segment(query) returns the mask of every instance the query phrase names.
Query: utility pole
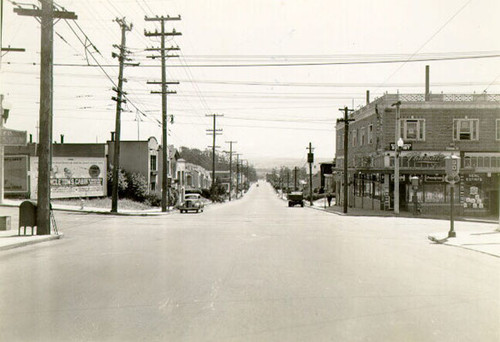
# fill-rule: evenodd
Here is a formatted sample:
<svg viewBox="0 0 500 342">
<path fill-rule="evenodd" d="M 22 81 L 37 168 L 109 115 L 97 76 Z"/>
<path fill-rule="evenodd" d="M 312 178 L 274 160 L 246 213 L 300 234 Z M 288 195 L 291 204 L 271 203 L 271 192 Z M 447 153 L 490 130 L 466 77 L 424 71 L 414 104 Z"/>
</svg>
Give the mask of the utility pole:
<svg viewBox="0 0 500 342">
<path fill-rule="evenodd" d="M 115 132 L 114 146 L 113 163 L 112 178 L 113 182 L 112 187 L 112 201 L 111 212 L 118 212 L 118 193 L 119 177 L 120 155 L 120 143 L 122 103 L 126 103 L 126 100 L 122 96 L 128 94 L 123 91 L 123 87 L 124 79 L 123 75 L 125 63 L 127 60 L 131 60 L 126 56 L 130 53 L 126 48 L 126 32 L 132 30 L 132 24 L 128 25 L 125 20 L 125 18 L 121 19 L 114 19 L 119 25 L 121 29 L 121 46 L 113 46 L 119 50 L 119 55 L 113 52 L 112 55 L 113 58 L 118 58 L 119 62 L 119 67 L 118 86 L 112 89 L 117 93 L 117 97 L 112 97 L 112 100 L 116 101 Z"/>
<path fill-rule="evenodd" d="M 338 119 L 336 123 L 343 122 L 344 124 L 344 180 L 343 193 L 344 197 L 343 204 L 343 213 L 347 213 L 348 203 L 348 155 L 349 123 L 355 119 L 349 119 L 349 111 L 355 111 L 352 109 L 348 109 L 348 107 L 343 107 L 345 108 L 339 110 L 344 112 L 344 119 Z"/>
<path fill-rule="evenodd" d="M 211 129 L 207 129 L 207 135 L 212 135 L 213 139 L 213 141 L 212 146 L 208 146 L 213 148 L 212 149 L 213 156 L 212 165 L 212 188 L 213 188 L 215 184 L 216 162 L 216 156 L 215 151 L 218 146 L 216 146 L 216 136 L 218 135 L 222 135 L 222 129 L 217 129 L 217 125 L 216 123 L 217 117 L 221 117 L 224 115 L 222 114 L 208 114 L 205 116 L 214 118 L 213 119 L 213 128 Z"/>
<path fill-rule="evenodd" d="M 311 142 L 310 142 L 308 147 L 307 149 L 309 150 L 308 154 L 309 172 L 309 178 L 310 198 L 310 204 L 312 207 L 313 203 L 313 194 L 312 175 L 312 165 L 314 161 L 314 157 L 313 150 Z"/>
<path fill-rule="evenodd" d="M 236 165 L 236 193 L 235 195 L 237 200 L 238 196 L 239 190 L 240 170 L 239 167 L 240 167 L 240 163 L 239 156 L 242 154 L 238 153 L 235 153 L 237 158 Z"/>
<path fill-rule="evenodd" d="M 290 184 L 290 171 L 287 167 L 287 192 L 289 192 Z"/>
<path fill-rule="evenodd" d="M 297 175 L 298 171 L 298 167 L 294 167 L 294 191 L 297 191 L 298 189 L 298 185 L 297 181 L 298 181 Z"/>
<path fill-rule="evenodd" d="M 39 111 L 40 131 L 40 137 L 38 149 L 39 161 L 38 171 L 37 210 L 37 235 L 50 235 L 51 231 L 50 220 L 50 176 L 51 164 L 52 134 L 53 92 L 53 45 L 54 19 L 65 19 L 76 20 L 77 16 L 73 12 L 69 12 L 64 10 L 54 10 L 54 5 L 53 0 L 41 0 L 41 10 L 39 7 L 31 8 L 15 8 L 13 11 L 19 15 L 36 17 L 41 18 L 41 49 L 40 72 L 40 107 Z"/>
<path fill-rule="evenodd" d="M 236 141 L 227 141 L 225 142 L 230 144 L 229 157 L 229 169 L 230 173 L 229 182 L 229 201 L 231 201 L 232 183 L 232 155 L 234 151 L 233 150 L 233 144 L 238 142 Z"/>
<path fill-rule="evenodd" d="M 176 94 L 176 91 L 169 91 L 167 85 L 170 84 L 179 84 L 179 82 L 166 82 L 166 58 L 180 57 L 177 55 L 167 55 L 168 51 L 175 51 L 180 50 L 178 46 L 166 48 L 165 45 L 165 37 L 170 36 L 178 36 L 182 34 L 174 29 L 170 32 L 165 32 L 165 22 L 174 20 L 176 21 L 181 20 L 180 15 L 176 17 L 171 17 L 167 15 L 166 17 L 162 16 L 153 18 L 145 17 L 145 21 L 159 21 L 161 25 L 161 31 L 149 32 L 145 31 L 144 33 L 146 37 L 161 37 L 161 48 L 148 48 L 147 51 L 160 51 L 160 56 L 153 55 L 147 57 L 152 59 L 161 58 L 161 72 L 162 78 L 161 82 L 147 82 L 147 84 L 161 84 L 161 92 L 152 91 L 151 93 L 162 95 L 162 179 L 162 199 L 161 204 L 163 213 L 168 210 L 168 202 L 170 195 L 170 188 L 168 182 L 168 178 L 169 172 L 167 136 L 168 136 L 167 103 L 167 94 Z"/>
<path fill-rule="evenodd" d="M 394 214 L 399 214 L 399 155 L 402 142 L 400 142 L 400 108 L 401 102 L 399 101 L 391 105 L 396 106 L 396 110 L 395 133 L 395 145 L 394 143 L 395 148 L 394 169 L 394 189 L 393 193 L 394 199 Z"/>
</svg>

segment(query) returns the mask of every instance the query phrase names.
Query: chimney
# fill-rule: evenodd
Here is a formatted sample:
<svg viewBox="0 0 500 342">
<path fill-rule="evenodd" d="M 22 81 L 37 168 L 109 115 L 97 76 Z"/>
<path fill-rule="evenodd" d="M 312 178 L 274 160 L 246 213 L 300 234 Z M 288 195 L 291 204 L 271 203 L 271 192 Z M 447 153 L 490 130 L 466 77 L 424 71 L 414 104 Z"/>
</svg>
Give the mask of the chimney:
<svg viewBox="0 0 500 342">
<path fill-rule="evenodd" d="M 366 90 L 366 104 L 367 106 L 370 102 L 370 91 L 368 90 Z"/>
<path fill-rule="evenodd" d="M 64 144 L 64 136 L 62 133 L 60 136 L 60 143 L 63 144 Z"/>
<path fill-rule="evenodd" d="M 32 143 L 33 141 L 33 135 L 31 134 L 29 134 L 29 143 Z"/>
<path fill-rule="evenodd" d="M 111 141 L 115 141 L 115 132 L 111 132 Z"/>
<path fill-rule="evenodd" d="M 425 101 L 429 101 L 430 99 L 430 70 L 429 65 L 426 65 L 425 80 Z"/>
</svg>

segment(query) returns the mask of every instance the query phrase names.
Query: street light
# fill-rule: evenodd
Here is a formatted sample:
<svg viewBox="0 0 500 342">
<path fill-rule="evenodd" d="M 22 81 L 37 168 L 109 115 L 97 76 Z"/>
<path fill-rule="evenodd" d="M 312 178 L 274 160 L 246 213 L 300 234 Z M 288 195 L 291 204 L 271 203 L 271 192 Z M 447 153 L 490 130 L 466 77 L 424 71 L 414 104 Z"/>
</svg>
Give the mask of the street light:
<svg viewBox="0 0 500 342">
<path fill-rule="evenodd" d="M 399 214 L 399 163 L 399 158 L 400 152 L 404 144 L 404 143 L 403 139 L 399 137 L 396 144 L 395 149 L 395 158 L 394 163 L 395 167 L 394 176 L 394 212 L 395 214 Z"/>
</svg>

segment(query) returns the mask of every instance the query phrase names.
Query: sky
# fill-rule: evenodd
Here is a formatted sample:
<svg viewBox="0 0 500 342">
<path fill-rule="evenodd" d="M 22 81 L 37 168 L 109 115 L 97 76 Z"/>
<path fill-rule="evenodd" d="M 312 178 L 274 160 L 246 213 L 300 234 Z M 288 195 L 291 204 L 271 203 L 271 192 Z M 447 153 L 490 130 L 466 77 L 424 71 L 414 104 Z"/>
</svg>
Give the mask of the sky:
<svg viewBox="0 0 500 342">
<path fill-rule="evenodd" d="M 335 151 L 335 121 L 343 114 L 338 110 L 344 106 L 358 108 L 366 103 L 366 89 L 372 100 L 386 93 L 424 93 L 425 65 L 430 65 L 431 92 L 436 93 L 500 93 L 500 58 L 475 58 L 479 56 L 500 55 L 499 22 L 500 2 L 496 0 L 378 0 L 245 0 L 59 0 L 55 3 L 78 15 L 77 21 L 57 21 L 54 39 L 54 140 L 62 134 L 67 143 L 106 142 L 114 130 L 116 105 L 111 99 L 118 76 L 117 59 L 112 59 L 113 45 L 120 44 L 120 28 L 115 19 L 123 18 L 134 27 L 127 35 L 127 45 L 133 63 L 140 63 L 139 67 L 126 66 L 124 74 L 128 82 L 123 85 L 129 100 L 122 115 L 122 140 L 146 139 L 153 135 L 161 142 L 161 95 L 150 93 L 161 89 L 145 82 L 161 80 L 160 60 L 146 57 L 154 53 L 145 49 L 161 45 L 159 38 L 145 37 L 144 32 L 159 29 L 158 23 L 144 21 L 145 16 L 181 16 L 183 20 L 167 22 L 167 31 L 174 29 L 183 35 L 168 39 L 167 46 L 180 46 L 179 57 L 167 59 L 167 79 L 181 82 L 168 88 L 178 93 L 168 96 L 168 114 L 174 117 L 169 127 L 168 144 L 204 149 L 213 142 L 206 130 L 212 128 L 211 113 L 224 114 L 217 121 L 217 128 L 223 130 L 217 141 L 220 150 L 229 150 L 228 140 L 237 141 L 233 148 L 250 162 L 257 165 L 278 163 L 289 157 L 306 163 L 306 148 L 311 141 L 317 159 L 333 160 Z M 2 47 L 26 48 L 25 52 L 4 53 L 1 61 L 0 90 L 12 107 L 6 127 L 29 131 L 37 141 L 39 91 L 40 25 L 34 18 L 14 14 L 12 1 L 3 0 Z M 23 7 L 39 2 L 24 0 Z M 448 60 L 414 61 L 427 58 Z"/>
</svg>

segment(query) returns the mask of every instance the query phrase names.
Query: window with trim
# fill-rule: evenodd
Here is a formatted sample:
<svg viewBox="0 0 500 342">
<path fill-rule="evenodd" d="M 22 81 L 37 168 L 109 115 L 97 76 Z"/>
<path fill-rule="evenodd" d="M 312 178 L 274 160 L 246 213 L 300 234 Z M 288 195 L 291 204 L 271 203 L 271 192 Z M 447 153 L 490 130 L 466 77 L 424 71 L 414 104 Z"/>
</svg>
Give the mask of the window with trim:
<svg viewBox="0 0 500 342">
<path fill-rule="evenodd" d="M 496 119 L 496 140 L 500 140 L 500 119 Z"/>
<path fill-rule="evenodd" d="M 356 146 L 357 144 L 357 131 L 355 128 L 352 132 L 352 146 Z"/>
<path fill-rule="evenodd" d="M 359 144 L 361 146 L 365 145 L 366 143 L 365 133 L 365 129 L 364 127 L 360 129 Z"/>
<path fill-rule="evenodd" d="M 425 119 L 401 119 L 401 136 L 403 140 L 416 141 L 425 141 Z"/>
<path fill-rule="evenodd" d="M 469 119 L 453 119 L 453 140 L 470 141 L 479 140 L 479 119 Z"/>
<path fill-rule="evenodd" d="M 157 156 L 155 155 L 151 155 L 150 158 L 150 170 L 153 171 L 157 171 Z"/>
<path fill-rule="evenodd" d="M 368 127 L 368 144 L 372 144 L 373 142 L 373 126 L 371 123 Z"/>
</svg>

